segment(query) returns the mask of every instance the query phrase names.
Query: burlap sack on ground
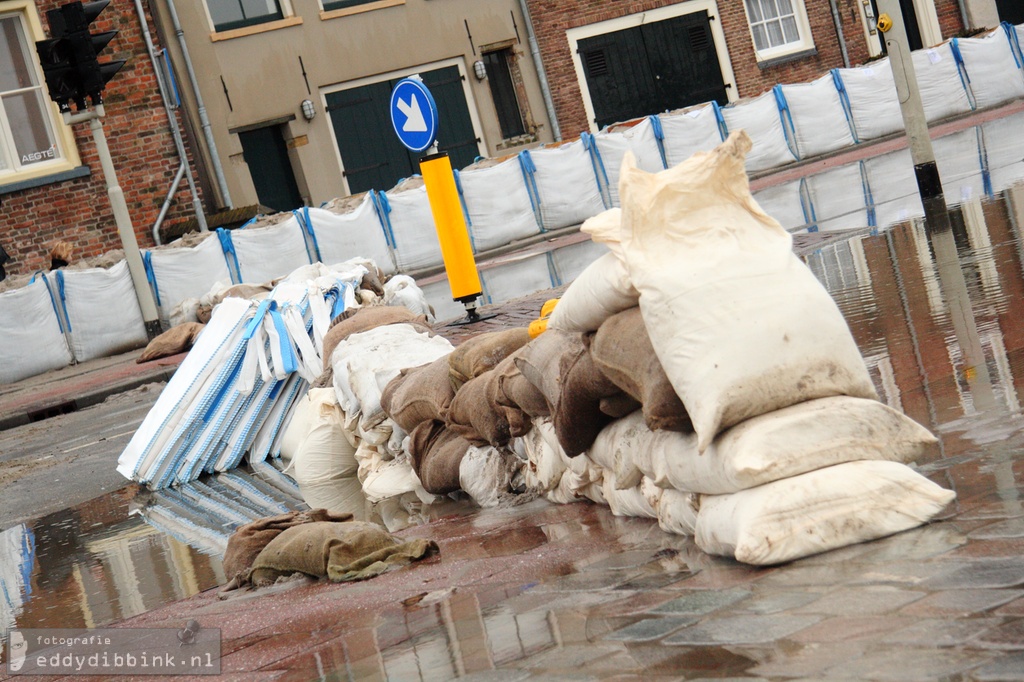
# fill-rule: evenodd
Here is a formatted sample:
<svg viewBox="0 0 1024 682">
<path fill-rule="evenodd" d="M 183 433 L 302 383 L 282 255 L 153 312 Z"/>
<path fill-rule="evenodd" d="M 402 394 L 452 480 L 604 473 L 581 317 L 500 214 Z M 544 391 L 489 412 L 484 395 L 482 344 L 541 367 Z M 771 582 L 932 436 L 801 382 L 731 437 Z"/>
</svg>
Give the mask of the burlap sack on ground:
<svg viewBox="0 0 1024 682">
<path fill-rule="evenodd" d="M 137 358 L 136 363 L 142 363 L 184 352 L 190 350 L 199 334 L 206 325 L 196 322 L 189 322 L 174 327 L 159 335 L 149 342 L 142 354 Z"/>
<path fill-rule="evenodd" d="M 256 520 L 238 528 L 229 539 L 222 563 L 225 575 L 231 580 L 247 573 L 253 564 L 254 560 L 271 541 L 286 529 L 296 526 L 316 522 L 339 522 L 352 520 L 352 514 L 346 513 L 336 514 L 323 509 L 315 509 L 308 511 L 295 511 Z"/>
<path fill-rule="evenodd" d="M 559 379 L 561 357 L 567 354 L 576 355 L 583 347 L 582 334 L 577 332 L 565 332 L 550 328 L 525 346 L 516 357 L 515 364 L 525 378 L 537 389 L 541 392 L 547 402 L 549 414 L 553 414 L 556 405 L 562 388 Z"/>
<path fill-rule="evenodd" d="M 597 368 L 589 351 L 581 347 L 576 353 L 563 355 L 560 368 L 561 384 L 561 394 L 553 414 L 553 422 L 558 439 L 568 457 L 574 457 L 584 452 L 592 445 L 598 434 L 613 419 L 601 411 L 601 400 L 621 393 L 621 389 L 612 382 Z"/>
<path fill-rule="evenodd" d="M 444 420 L 443 416 L 455 395 L 449 380 L 449 356 L 443 356 L 431 363 L 417 367 L 402 370 L 399 376 L 388 383 L 381 395 L 381 405 L 386 414 L 407 432 L 412 432 L 420 423 L 430 420 Z"/>
<path fill-rule="evenodd" d="M 505 410 L 498 410 L 494 401 L 497 392 L 498 374 L 492 370 L 470 380 L 460 388 L 453 399 L 445 417 L 449 429 L 467 440 L 474 445 L 491 445 L 498 447 L 505 445 L 511 438 L 511 429 Z"/>
<path fill-rule="evenodd" d="M 590 350 L 594 363 L 604 375 L 642 405 L 646 423 L 651 430 L 661 429 L 684 432 L 693 431 L 692 424 L 684 406 L 674 389 L 656 355 L 645 326 L 639 307 L 634 307 L 611 317 L 602 324 L 590 341 Z"/>
<path fill-rule="evenodd" d="M 399 306 L 371 306 L 346 310 L 333 320 L 323 342 L 323 352 L 324 366 L 329 365 L 336 345 L 353 334 L 370 330 L 377 327 L 400 323 L 414 323 L 430 329 L 425 316 L 416 314 L 406 308 Z"/>
<path fill-rule="evenodd" d="M 315 577 L 327 577 L 333 582 L 363 580 L 437 553 L 438 547 L 434 541 L 420 538 L 406 542 L 390 534 L 377 524 L 357 521 L 340 522 L 318 522 L 305 524 L 287 529 L 274 538 L 256 558 L 247 580 L 256 586 L 272 584 L 279 578 L 298 572 Z"/>
<path fill-rule="evenodd" d="M 487 392 L 487 399 L 491 410 L 500 415 L 508 422 L 510 437 L 515 438 L 525 435 L 532 427 L 532 416 L 522 409 L 505 394 L 505 382 L 511 376 L 517 376 L 521 378 L 521 373 L 515 365 L 518 350 L 500 362 L 492 371 L 494 378 L 489 384 Z M 541 394 L 528 382 L 523 379 L 521 388 L 530 390 L 523 398 L 534 403 L 530 409 L 546 410 L 546 404 Z"/>
<path fill-rule="evenodd" d="M 460 490 L 460 464 L 467 451 L 472 447 L 471 443 L 446 427 L 445 422 L 435 421 L 421 423 L 410 435 L 409 451 L 411 456 L 413 469 L 419 478 L 423 487 L 427 492 L 440 495 Z"/>
<path fill-rule="evenodd" d="M 463 384 L 487 371 L 492 369 L 511 354 L 531 341 L 527 328 L 518 328 L 481 334 L 461 343 L 449 357 L 451 382 L 454 391 L 458 391 Z"/>
</svg>

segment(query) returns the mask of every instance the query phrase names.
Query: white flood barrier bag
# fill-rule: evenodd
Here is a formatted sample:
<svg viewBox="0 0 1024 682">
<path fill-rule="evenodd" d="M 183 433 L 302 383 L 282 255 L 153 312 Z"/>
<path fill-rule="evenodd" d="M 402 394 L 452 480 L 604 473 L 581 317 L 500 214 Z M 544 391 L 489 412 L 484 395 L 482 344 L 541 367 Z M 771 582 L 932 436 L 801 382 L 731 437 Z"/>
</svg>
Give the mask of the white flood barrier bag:
<svg viewBox="0 0 1024 682">
<path fill-rule="evenodd" d="M 934 47 L 913 51 L 912 58 L 919 91 L 927 120 L 931 122 L 971 111 L 971 105 L 966 88 L 966 84 L 953 53 L 951 43 L 947 42 Z"/>
<path fill-rule="evenodd" d="M 73 355 L 78 362 L 111 355 L 146 346 L 148 338 L 132 280 L 126 261 L 120 261 L 109 269 L 97 268 L 82 270 L 58 270 L 55 277 L 67 318 Z"/>
<path fill-rule="evenodd" d="M 302 227 L 294 214 L 290 214 L 280 223 L 266 227 L 244 227 L 240 229 L 217 234 L 227 234 L 231 250 L 228 254 L 229 259 L 234 258 L 238 268 L 239 282 L 258 284 L 265 283 L 288 274 L 293 270 L 301 266 L 310 264 L 311 260 L 308 253 Z"/>
<path fill-rule="evenodd" d="M 631 127 L 614 131 L 604 131 L 592 136 L 598 152 L 598 170 L 607 194 L 608 204 L 612 207 L 619 206 L 619 176 L 623 160 L 627 151 L 633 154 L 639 167 L 650 172 L 657 172 L 665 168 L 657 138 L 652 124 L 648 117 Z"/>
<path fill-rule="evenodd" d="M 977 128 L 974 127 L 944 136 L 933 141 L 934 154 L 942 183 L 942 191 L 947 201 L 953 204 L 985 196 L 984 161 L 981 145 L 981 138 Z"/>
<path fill-rule="evenodd" d="M 1022 116 L 1018 116 L 990 121 L 981 124 L 980 129 L 991 182 L 991 192 L 997 193 L 1024 179 L 1024 162 L 1018 149 L 1013 145 L 1007 145 L 1004 141 L 1019 133 Z"/>
<path fill-rule="evenodd" d="M 681 535 L 694 535 L 697 522 L 697 507 L 699 503 L 699 495 L 668 489 L 664 489 L 658 501 L 657 514 L 659 526 L 663 531 Z"/>
<path fill-rule="evenodd" d="M 404 180 L 392 190 L 375 194 L 378 211 L 392 247 L 398 270 L 404 273 L 441 265 L 443 259 L 425 187 L 420 178 Z"/>
<path fill-rule="evenodd" d="M 876 227 L 883 229 L 907 220 L 923 216 L 924 212 L 913 168 L 913 162 L 909 149 L 904 149 L 868 159 L 863 162 L 873 205 Z"/>
<path fill-rule="evenodd" d="M 806 177 L 806 191 L 812 209 L 813 223 L 821 232 L 867 228 L 870 223 L 868 214 L 869 194 L 866 182 L 866 174 L 861 163 L 857 162 L 841 166 Z"/>
<path fill-rule="evenodd" d="M 532 191 L 534 202 L 539 208 L 544 230 L 553 230 L 580 224 L 588 218 L 604 210 L 605 206 L 592 155 L 582 139 L 556 146 L 524 151 L 519 154 L 520 163 L 526 174 L 527 183 Z M 492 187 L 492 191 L 503 191 Z"/>
<path fill-rule="evenodd" d="M 729 495 L 701 496 L 695 535 L 696 545 L 709 554 L 731 556 L 740 562 L 757 565 L 771 565 L 889 535 L 927 523 L 955 498 L 955 493 L 941 487 L 903 464 L 881 461 L 860 461 L 836 465 Z"/>
<path fill-rule="evenodd" d="M 447 278 L 424 284 L 420 288 L 426 301 L 433 311 L 434 319 L 440 322 L 466 317 L 466 310 L 463 304 L 453 300 L 449 282 Z"/>
<path fill-rule="evenodd" d="M 613 515 L 646 518 L 657 518 L 658 514 L 644 495 L 639 484 L 628 488 L 620 488 L 617 484 L 615 474 L 605 469 L 602 474 L 602 481 L 601 488 L 603 496 Z"/>
<path fill-rule="evenodd" d="M 54 302 L 46 283 L 40 278 L 24 287 L 0 293 L 0 336 L 3 340 L 2 355 L 0 362 L 0 384 L 13 383 L 32 376 L 69 365 L 73 360 L 65 337 L 61 329 Z"/>
<path fill-rule="evenodd" d="M 807 232 L 806 228 L 810 222 L 810 215 L 805 197 L 806 189 L 806 180 L 801 179 L 764 188 L 753 193 L 753 198 L 765 213 L 777 219 L 786 230 L 792 233 Z"/>
<path fill-rule="evenodd" d="M 953 38 L 952 48 L 966 74 L 969 89 L 973 97 L 975 108 L 980 109 L 995 106 L 1020 97 L 1024 97 L 1024 75 L 1017 57 L 1014 53 L 1006 32 L 1003 27 L 999 27 L 985 36 L 977 38 Z"/>
<path fill-rule="evenodd" d="M 802 158 L 828 153 L 855 144 L 847 114 L 844 108 L 831 73 L 809 83 L 778 85 L 789 111 L 796 140 L 797 150 Z"/>
<path fill-rule="evenodd" d="M 608 247 L 589 239 L 584 241 L 555 249 L 551 253 L 552 262 L 554 267 L 556 285 L 567 284 L 575 280 L 584 269 L 600 257 L 608 252 Z"/>
<path fill-rule="evenodd" d="M 667 166 L 672 167 L 684 161 L 698 151 L 709 151 L 723 141 L 715 107 L 709 104 L 705 104 L 680 112 L 675 112 L 659 115 L 664 137 L 663 144 Z M 655 171 L 659 169 L 649 169 Z"/>
<path fill-rule="evenodd" d="M 396 272 L 395 262 L 376 211 L 371 195 L 367 193 L 356 207 L 346 212 L 337 212 L 323 208 L 303 208 L 300 212 L 306 227 L 310 230 L 321 262 L 328 264 L 338 263 L 357 257 L 370 258 L 386 275 Z"/>
<path fill-rule="evenodd" d="M 554 286 L 548 254 L 540 254 L 521 260 L 515 260 L 482 270 L 480 274 L 486 302 L 492 304 L 506 301 Z"/>
<path fill-rule="evenodd" d="M 471 167 L 456 172 L 459 188 L 466 213 L 468 226 L 473 248 L 477 253 L 495 248 L 540 233 L 540 227 L 521 164 L 516 157 L 494 165 Z"/>
<path fill-rule="evenodd" d="M 837 76 L 836 83 L 848 106 L 854 126 L 857 141 L 861 142 L 880 137 L 903 130 L 903 121 L 891 68 L 888 57 L 860 67 L 832 70 Z"/>
<path fill-rule="evenodd" d="M 741 130 L 712 152 L 698 154 L 675 168 L 653 175 L 623 164 L 622 242 L 630 280 L 640 293 L 639 305 L 657 356 L 692 419 L 702 452 L 718 432 L 746 419 L 807 400 L 834 395 L 877 397 L 866 367 L 843 316 L 827 291 L 792 250 L 792 237 L 752 200 L 743 163 L 750 139 Z"/>
<path fill-rule="evenodd" d="M 782 120 L 782 115 L 775 92 L 769 91 L 753 99 L 730 105 L 720 110 L 728 132 L 745 130 L 752 141 L 752 149 L 746 159 L 746 171 L 754 172 L 783 165 L 797 160 L 787 140 Z"/>
<path fill-rule="evenodd" d="M 231 275 L 220 242 L 213 232 L 206 239 L 191 247 L 144 250 L 143 255 L 155 293 L 162 321 L 169 321 L 173 310 L 186 299 L 203 297 L 218 282 L 231 282 Z"/>
</svg>

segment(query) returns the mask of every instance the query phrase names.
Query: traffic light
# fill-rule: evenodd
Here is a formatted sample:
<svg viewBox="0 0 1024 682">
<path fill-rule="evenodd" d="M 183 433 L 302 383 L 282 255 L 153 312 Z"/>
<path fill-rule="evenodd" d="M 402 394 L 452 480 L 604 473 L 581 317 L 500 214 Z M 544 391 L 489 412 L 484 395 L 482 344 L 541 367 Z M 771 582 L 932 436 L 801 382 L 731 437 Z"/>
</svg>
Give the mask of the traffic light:
<svg viewBox="0 0 1024 682">
<path fill-rule="evenodd" d="M 47 85 L 50 98 L 59 105 L 61 112 L 70 111 L 70 101 L 78 96 L 77 72 L 72 57 L 73 53 L 71 41 L 65 35 L 63 15 L 60 9 L 47 11 L 47 17 L 52 38 L 36 42 L 36 47 Z"/>
</svg>

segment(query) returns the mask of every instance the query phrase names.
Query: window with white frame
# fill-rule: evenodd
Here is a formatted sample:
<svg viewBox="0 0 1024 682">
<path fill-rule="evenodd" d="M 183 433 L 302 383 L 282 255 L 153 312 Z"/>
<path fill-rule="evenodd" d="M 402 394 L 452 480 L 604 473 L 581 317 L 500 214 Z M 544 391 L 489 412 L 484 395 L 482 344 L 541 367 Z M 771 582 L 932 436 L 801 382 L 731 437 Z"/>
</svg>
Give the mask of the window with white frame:
<svg viewBox="0 0 1024 682">
<path fill-rule="evenodd" d="M 63 160 L 56 132 L 56 128 L 44 80 L 34 57 L 34 41 L 28 29 L 23 12 L 0 13 L 0 181 L 7 181 L 12 174 L 36 170 L 41 166 Z"/>
<path fill-rule="evenodd" d="M 780 57 L 813 48 L 810 32 L 803 0 L 745 0 L 744 3 L 756 53 L 759 61 Z"/>
<path fill-rule="evenodd" d="M 207 4 L 214 27 L 217 32 L 227 31 L 282 19 L 285 15 L 282 6 L 277 0 L 207 0 Z"/>
</svg>

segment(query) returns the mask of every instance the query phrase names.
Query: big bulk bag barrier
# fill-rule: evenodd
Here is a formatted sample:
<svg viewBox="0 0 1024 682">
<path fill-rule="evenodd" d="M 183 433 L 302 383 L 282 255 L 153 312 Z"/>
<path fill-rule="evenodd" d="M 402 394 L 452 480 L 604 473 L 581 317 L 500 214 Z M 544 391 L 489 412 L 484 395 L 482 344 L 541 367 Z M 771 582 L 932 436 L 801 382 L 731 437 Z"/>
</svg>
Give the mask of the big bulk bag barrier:
<svg viewBox="0 0 1024 682">
<path fill-rule="evenodd" d="M 871 223 L 868 213 L 870 200 L 866 173 L 860 161 L 808 176 L 806 180 L 806 191 L 812 211 L 812 222 L 817 231 L 825 232 L 867 228 Z"/>
<path fill-rule="evenodd" d="M 516 157 L 491 165 L 486 165 L 482 162 L 455 172 L 457 185 L 465 212 L 472 245 L 476 253 L 487 251 L 506 244 L 538 234 L 541 230 L 540 218 L 535 210 L 524 168 Z"/>
<path fill-rule="evenodd" d="M 842 68 L 832 70 L 836 85 L 853 121 L 856 142 L 862 142 L 901 131 L 904 126 L 890 63 L 887 57 L 863 66 L 848 69 Z"/>
<path fill-rule="evenodd" d="M 25 600 L 31 598 L 32 588 L 32 575 L 36 557 L 34 534 L 23 522 L 0 532 L 0 628 L 7 632 L 17 626 L 16 618 L 21 612 Z"/>
<path fill-rule="evenodd" d="M 176 248 L 160 248 L 142 251 L 148 279 L 153 289 L 162 322 L 170 322 L 173 310 L 187 299 L 200 299 L 218 282 L 231 282 L 231 275 L 221 245 L 215 234 L 208 233 L 204 239 L 193 246 L 183 246 Z"/>
<path fill-rule="evenodd" d="M 3 340 L 2 359 L 0 363 L 0 384 L 13 383 L 32 376 L 69 365 L 73 359 L 57 313 L 57 303 L 43 279 L 37 279 L 24 287 L 0 293 L 0 336 Z"/>
<path fill-rule="evenodd" d="M 556 287 L 570 283 L 578 277 L 586 267 L 598 258 L 608 252 L 608 248 L 604 245 L 588 239 L 584 241 L 555 249 L 551 253 L 551 257 L 554 268 L 555 282 Z"/>
<path fill-rule="evenodd" d="M 313 260 L 308 253 L 304 231 L 296 214 L 285 214 L 280 222 L 266 226 L 256 226 L 260 219 L 255 219 L 237 230 L 218 228 L 217 232 L 229 264 L 235 267 L 235 283 L 265 283 L 286 275 L 300 266 L 310 264 Z"/>
<path fill-rule="evenodd" d="M 597 168 L 602 185 L 606 194 L 606 206 L 611 207 L 619 207 L 619 174 L 623 159 L 627 151 L 632 152 L 639 167 L 650 172 L 656 172 L 665 168 L 665 159 L 653 124 L 650 117 L 646 117 L 630 127 L 620 127 L 600 132 L 593 136 L 593 149 L 596 153 Z"/>
<path fill-rule="evenodd" d="M 299 211 L 303 226 L 313 241 L 315 249 L 316 260 L 328 264 L 338 263 L 356 257 L 363 257 L 372 260 L 386 274 L 393 274 L 396 270 L 395 261 L 376 210 L 371 194 L 367 193 L 357 205 L 348 210 L 333 210 L 329 207 L 314 208 L 306 207 Z"/>
<path fill-rule="evenodd" d="M 775 86 L 781 101 L 788 110 L 797 150 L 801 158 L 825 154 L 855 144 L 848 113 L 843 106 L 832 75 L 826 75 L 808 83 L 779 85 Z"/>
<path fill-rule="evenodd" d="M 799 226 L 788 230 L 792 233 L 798 233 L 816 230 L 809 208 L 805 177 L 800 179 L 767 187 L 753 193 L 753 197 L 765 213 L 776 218 L 783 225 Z"/>
<path fill-rule="evenodd" d="M 518 158 L 527 182 L 534 204 L 539 210 L 544 230 L 553 230 L 577 225 L 606 208 L 596 172 L 595 162 L 590 150 L 591 139 L 588 137 L 556 146 L 522 151 Z"/>
<path fill-rule="evenodd" d="M 549 254 L 540 254 L 520 260 L 513 260 L 481 271 L 481 281 L 486 303 L 491 304 L 499 303 L 534 292 L 551 288 L 554 284 Z"/>
<path fill-rule="evenodd" d="M 933 140 L 934 155 L 942 183 L 942 191 L 948 203 L 957 203 L 986 195 L 984 159 L 980 133 L 977 128 L 970 128 Z"/>
<path fill-rule="evenodd" d="M 59 270 L 46 280 L 56 287 L 68 326 L 72 352 L 77 362 L 113 355 L 145 346 L 149 341 L 132 279 L 126 261 L 121 260 L 109 269 L 95 268 L 84 270 Z"/>
<path fill-rule="evenodd" d="M 980 127 L 986 174 L 989 180 L 986 194 L 990 196 L 1006 189 L 1024 178 L 1024 162 L 1018 149 L 1003 142 L 1011 137 L 1019 134 L 1020 116 L 995 120 L 982 123 Z"/>
<path fill-rule="evenodd" d="M 954 55 L 951 41 L 934 47 L 913 51 L 912 56 L 918 87 L 926 118 L 930 122 L 969 112 L 972 108 L 966 86 L 966 81 Z"/>
<path fill-rule="evenodd" d="M 664 136 L 662 143 L 665 154 L 665 163 L 667 167 L 672 167 L 684 161 L 698 151 L 709 151 L 722 142 L 721 129 L 717 108 L 709 103 L 681 111 L 662 114 L 658 115 Z"/>
<path fill-rule="evenodd" d="M 427 194 L 421 177 L 405 179 L 388 192 L 375 192 L 373 196 L 377 206 L 377 211 L 394 254 L 399 272 L 409 272 L 438 266 L 444 263 Z"/>
<path fill-rule="evenodd" d="M 913 162 L 909 149 L 903 149 L 865 160 L 863 164 L 867 176 L 874 221 L 877 228 L 882 229 L 904 221 L 924 216 L 924 212 L 913 168 Z"/>
<path fill-rule="evenodd" d="M 837 305 L 811 271 L 793 253 L 791 236 L 751 199 L 743 158 L 752 143 L 742 130 L 711 153 L 700 153 L 675 168 L 651 176 L 625 162 L 622 183 L 622 242 L 630 281 L 640 293 L 639 305 L 658 358 L 691 417 L 702 452 L 718 432 L 748 418 L 803 401 L 834 395 L 877 397 L 860 352 Z"/>
<path fill-rule="evenodd" d="M 1015 52 L 1010 40 L 1009 25 L 1003 25 L 982 37 L 972 38 L 954 38 L 951 42 L 951 46 L 958 63 L 964 71 L 975 108 L 982 109 L 998 105 L 1016 98 L 1024 97 L 1024 75 L 1020 58 Z"/>
<path fill-rule="evenodd" d="M 752 141 L 752 149 L 746 160 L 746 171 L 753 172 L 768 169 L 796 161 L 797 157 L 787 137 L 786 128 L 783 122 L 788 115 L 776 91 L 769 91 L 753 99 L 732 104 L 721 109 L 721 115 L 724 122 L 726 134 L 734 131 L 745 130 Z"/>
</svg>

